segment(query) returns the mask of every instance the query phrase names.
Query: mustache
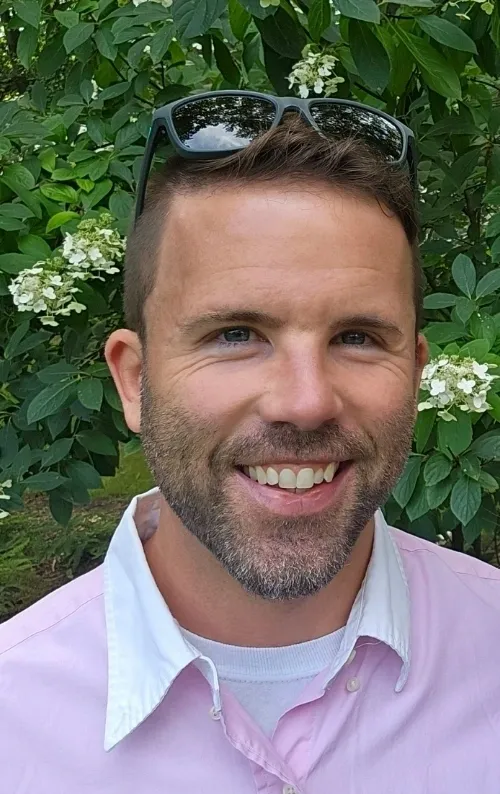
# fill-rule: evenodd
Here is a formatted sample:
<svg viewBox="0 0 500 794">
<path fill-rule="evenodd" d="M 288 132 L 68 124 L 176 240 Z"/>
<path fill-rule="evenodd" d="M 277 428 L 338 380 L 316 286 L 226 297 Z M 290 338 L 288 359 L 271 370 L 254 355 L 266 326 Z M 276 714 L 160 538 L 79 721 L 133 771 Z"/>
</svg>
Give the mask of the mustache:
<svg viewBox="0 0 500 794">
<path fill-rule="evenodd" d="M 313 430 L 301 431 L 294 425 L 283 423 L 266 425 L 261 430 L 243 438 L 233 438 L 224 442 L 213 450 L 210 463 L 216 468 L 229 463 L 236 465 L 244 465 L 260 460 L 272 460 L 278 458 L 287 458 L 310 459 L 327 457 L 332 460 L 347 460 L 370 456 L 376 451 L 375 439 L 367 435 L 362 437 L 358 434 L 334 424 L 330 424 Z"/>
</svg>

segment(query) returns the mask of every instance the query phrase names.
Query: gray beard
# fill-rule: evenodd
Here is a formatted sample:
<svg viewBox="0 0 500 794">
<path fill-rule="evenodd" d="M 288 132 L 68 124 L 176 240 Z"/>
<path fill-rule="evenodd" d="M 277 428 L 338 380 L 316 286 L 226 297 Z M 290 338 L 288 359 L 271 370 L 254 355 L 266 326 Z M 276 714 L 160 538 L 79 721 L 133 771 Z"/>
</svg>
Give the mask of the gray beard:
<svg viewBox="0 0 500 794">
<path fill-rule="evenodd" d="M 200 421 L 178 406 L 167 406 L 155 400 L 147 382 L 144 378 L 141 396 L 141 432 L 144 454 L 163 497 L 185 527 L 217 560 L 220 564 L 248 593 L 270 601 L 288 601 L 313 595 L 330 583 L 346 564 L 361 533 L 376 511 L 386 500 L 400 476 L 411 447 L 414 418 L 414 400 L 409 400 L 388 424 L 381 427 L 376 439 L 349 433 L 335 425 L 324 426 L 313 431 L 301 431 L 291 425 L 280 423 L 265 426 L 258 437 L 232 439 L 212 447 L 216 428 Z M 331 451 L 331 460 L 341 457 L 352 457 L 354 470 L 349 473 L 351 488 L 340 498 L 338 508 L 317 515 L 284 517 L 273 515 L 256 505 L 255 513 L 249 516 L 234 499 L 230 484 L 238 460 L 270 460 L 288 455 L 312 459 Z"/>
</svg>

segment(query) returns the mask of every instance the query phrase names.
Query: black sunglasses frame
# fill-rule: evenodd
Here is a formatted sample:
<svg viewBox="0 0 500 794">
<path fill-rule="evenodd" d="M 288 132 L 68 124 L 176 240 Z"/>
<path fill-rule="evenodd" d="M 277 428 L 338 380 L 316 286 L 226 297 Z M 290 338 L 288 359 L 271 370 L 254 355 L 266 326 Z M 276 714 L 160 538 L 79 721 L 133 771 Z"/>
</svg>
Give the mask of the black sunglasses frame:
<svg viewBox="0 0 500 794">
<path fill-rule="evenodd" d="M 380 110 L 356 101 L 337 98 L 308 98 L 284 97 L 256 92 L 240 90 L 221 90 L 191 95 L 163 106 L 154 111 L 137 186 L 134 224 L 143 212 L 147 183 L 154 154 L 161 139 L 167 138 L 179 155 L 187 159 L 199 160 L 212 159 L 228 156 L 247 147 L 238 147 L 233 149 L 196 151 L 183 145 L 177 134 L 172 116 L 174 111 L 185 104 L 202 99 L 223 96 L 241 96 L 265 100 L 272 103 L 275 109 L 275 117 L 269 128 L 271 130 L 280 124 L 285 112 L 290 111 L 298 112 L 318 133 L 327 137 L 318 127 L 310 111 L 311 104 L 346 105 L 368 111 L 389 121 L 398 129 L 402 137 L 402 155 L 392 163 L 396 166 L 401 166 L 408 162 L 413 189 L 417 190 L 417 170 L 418 158 L 415 137 L 411 129 L 397 119 Z"/>
</svg>

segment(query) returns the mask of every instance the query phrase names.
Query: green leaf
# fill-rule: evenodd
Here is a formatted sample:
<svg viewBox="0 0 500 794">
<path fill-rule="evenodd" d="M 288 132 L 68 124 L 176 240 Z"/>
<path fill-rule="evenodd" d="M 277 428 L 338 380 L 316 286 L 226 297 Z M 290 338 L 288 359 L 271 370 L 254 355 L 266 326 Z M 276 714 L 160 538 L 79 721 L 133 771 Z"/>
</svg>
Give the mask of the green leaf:
<svg viewBox="0 0 500 794">
<path fill-rule="evenodd" d="M 132 196 L 128 193 L 122 190 L 116 190 L 110 198 L 109 203 L 109 208 L 112 214 L 118 219 L 125 219 L 129 217 L 132 211 L 134 203 Z"/>
<path fill-rule="evenodd" d="M 422 477 L 421 473 L 411 498 L 406 506 L 406 512 L 411 522 L 412 521 L 416 520 L 426 514 L 429 510 L 427 495 L 427 488 Z"/>
<path fill-rule="evenodd" d="M 52 490 L 49 494 L 49 507 L 54 520 L 62 526 L 65 527 L 69 524 L 73 509 L 73 503 L 63 498 L 57 490 Z"/>
<path fill-rule="evenodd" d="M 33 234 L 29 234 L 18 239 L 18 247 L 21 252 L 32 257 L 37 260 L 44 260 L 50 257 L 52 253 L 51 248 L 43 238 Z"/>
<path fill-rule="evenodd" d="M 457 300 L 457 296 L 450 293 L 435 293 L 425 297 L 424 302 L 424 309 L 436 309 L 447 308 L 455 305 Z"/>
<path fill-rule="evenodd" d="M 476 309 L 476 304 L 468 298 L 460 296 L 456 298 L 455 310 L 458 317 L 464 325 L 467 323 L 473 313 Z"/>
<path fill-rule="evenodd" d="M 82 197 L 82 204 L 85 210 L 90 209 L 99 203 L 113 188 L 113 184 L 111 180 L 107 179 L 101 181 L 96 184 L 92 191 L 85 196 Z"/>
<path fill-rule="evenodd" d="M 374 0 L 337 0 L 336 5 L 341 14 L 346 17 L 368 22 L 380 23 L 380 12 L 378 7 Z"/>
<path fill-rule="evenodd" d="M 453 467 L 452 461 L 447 457 L 441 453 L 436 453 L 429 458 L 426 463 L 424 469 L 424 475 L 425 483 L 430 486 L 435 484 L 447 478 Z"/>
<path fill-rule="evenodd" d="M 19 186 L 20 187 L 30 190 L 34 188 L 36 183 L 32 173 L 24 166 L 19 163 L 15 163 L 6 167 L 2 176 L 2 181 L 16 193 Z"/>
<path fill-rule="evenodd" d="M 496 478 L 487 472 L 483 471 L 480 471 L 477 481 L 483 490 L 489 493 L 495 493 L 499 488 L 499 484 Z"/>
<path fill-rule="evenodd" d="M 314 41 L 319 41 L 324 30 L 325 30 L 331 25 L 331 6 L 329 0 L 312 0 L 312 1 L 309 7 L 308 15 L 309 31 Z"/>
<path fill-rule="evenodd" d="M 29 335 L 20 342 L 12 356 L 12 358 L 17 357 L 37 347 L 41 344 L 46 342 L 52 335 L 47 331 L 37 331 Z"/>
<path fill-rule="evenodd" d="M 11 203 L 6 203 L 0 204 L 0 215 L 2 215 L 18 219 L 25 219 L 33 217 L 33 214 L 31 210 L 22 204 L 17 202 Z"/>
<path fill-rule="evenodd" d="M 419 66 L 423 77 L 428 86 L 438 94 L 447 98 L 456 99 L 461 99 L 461 89 L 459 77 L 453 68 L 438 51 L 433 48 L 425 39 L 407 32 L 400 24 L 391 27 L 403 42 Z"/>
<path fill-rule="evenodd" d="M 97 489 L 102 487 L 101 477 L 94 467 L 87 463 L 87 462 L 75 460 L 68 463 L 66 467 L 66 473 L 71 479 L 77 482 L 81 482 L 87 489 Z"/>
<path fill-rule="evenodd" d="M 476 54 L 477 50 L 475 43 L 461 28 L 444 18 L 434 15 L 416 16 L 416 21 L 422 30 L 441 44 L 460 51 Z"/>
<path fill-rule="evenodd" d="M 425 336 L 430 343 L 442 344 L 456 340 L 464 335 L 464 329 L 455 323 L 447 322 L 438 323 L 429 325 L 424 329 Z"/>
<path fill-rule="evenodd" d="M 431 409 L 417 413 L 418 414 L 414 432 L 416 449 L 417 453 L 421 453 L 423 452 L 431 434 L 437 415 L 437 409 Z"/>
<path fill-rule="evenodd" d="M 10 336 L 5 346 L 4 353 L 5 360 L 13 357 L 18 346 L 29 330 L 30 322 L 26 320 L 18 326 Z"/>
<path fill-rule="evenodd" d="M 351 53 L 360 76 L 365 84 L 374 91 L 381 93 L 385 90 L 389 82 L 390 72 L 390 63 L 388 55 L 382 43 L 371 29 L 367 23 L 351 20 L 349 24 L 349 42 Z"/>
<path fill-rule="evenodd" d="M 455 421 L 445 421 L 441 419 L 437 422 L 438 434 L 438 446 L 441 451 L 445 453 L 449 450 L 455 455 L 459 455 L 463 452 L 470 446 L 472 439 L 472 427 L 470 414 L 459 411 Z"/>
<path fill-rule="evenodd" d="M 496 213 L 493 217 L 492 216 L 488 222 L 485 233 L 486 237 L 495 237 L 500 236 L 500 213 Z"/>
<path fill-rule="evenodd" d="M 214 54 L 217 66 L 222 75 L 228 83 L 235 86 L 239 86 L 241 78 L 240 72 L 228 48 L 221 39 L 214 35 L 212 38 L 213 42 Z"/>
<path fill-rule="evenodd" d="M 410 456 L 406 464 L 405 468 L 401 477 L 393 491 L 393 496 L 396 501 L 401 507 L 405 507 L 409 501 L 413 493 L 419 476 L 422 460 L 421 456 Z"/>
<path fill-rule="evenodd" d="M 77 392 L 78 398 L 82 405 L 90 410 L 100 411 L 103 397 L 103 386 L 101 381 L 96 378 L 84 379 L 79 383 Z"/>
<path fill-rule="evenodd" d="M 117 56 L 118 50 L 115 44 L 113 35 L 109 29 L 105 28 L 100 28 L 95 33 L 94 38 L 97 48 L 102 56 L 114 62 Z"/>
<path fill-rule="evenodd" d="M 468 298 L 472 298 L 476 284 L 476 271 L 473 263 L 469 257 L 463 254 L 459 254 L 455 259 L 452 265 L 452 275 L 456 285 Z"/>
<path fill-rule="evenodd" d="M 495 430 L 485 433 L 474 441 L 470 450 L 485 460 L 500 460 L 500 431 Z"/>
<path fill-rule="evenodd" d="M 474 480 L 478 481 L 481 471 L 481 466 L 478 458 L 472 453 L 468 453 L 467 455 L 460 458 L 460 467 L 464 474 Z"/>
<path fill-rule="evenodd" d="M 442 505 L 450 493 L 453 485 L 453 479 L 449 477 L 431 486 L 427 486 L 427 501 L 429 510 L 433 510 Z"/>
<path fill-rule="evenodd" d="M 76 438 L 83 447 L 97 454 L 108 456 L 114 456 L 118 455 L 118 452 L 113 441 L 102 432 L 95 430 L 87 430 L 77 434 Z"/>
<path fill-rule="evenodd" d="M 472 358 L 483 359 L 490 349 L 490 345 L 488 341 L 483 339 L 476 339 L 469 342 L 464 345 L 460 348 L 460 354 L 463 356 L 469 356 Z"/>
<path fill-rule="evenodd" d="M 23 481 L 23 485 L 24 485 L 33 491 L 41 491 L 46 492 L 54 489 L 66 483 L 68 479 L 56 472 L 41 472 L 29 477 Z"/>
<path fill-rule="evenodd" d="M 37 377 L 41 382 L 49 384 L 59 384 L 62 380 L 67 379 L 72 376 L 78 374 L 78 370 L 74 365 L 64 361 L 60 361 L 37 372 Z"/>
<path fill-rule="evenodd" d="M 28 25 L 20 34 L 16 47 L 16 53 L 21 63 L 25 69 L 29 69 L 33 57 L 36 51 L 38 42 L 38 30 Z"/>
<path fill-rule="evenodd" d="M 0 271 L 11 274 L 17 274 L 24 269 L 31 267 L 35 263 L 32 257 L 23 254 L 13 253 L 8 253 L 6 254 L 0 254 Z"/>
<path fill-rule="evenodd" d="M 123 409 L 121 401 L 115 386 L 113 382 L 110 380 L 105 382 L 104 389 L 104 394 L 106 402 L 114 409 L 120 412 L 123 412 Z"/>
<path fill-rule="evenodd" d="M 172 11 L 173 19 L 180 36 L 181 41 L 185 42 L 191 39 L 206 33 L 220 17 L 225 9 L 226 5 L 225 0 L 176 0 L 172 7 Z"/>
<path fill-rule="evenodd" d="M 121 96 L 129 90 L 131 83 L 128 81 L 124 81 L 122 82 L 114 83 L 114 84 L 106 88 L 100 92 L 99 97 L 99 101 L 105 101 Z"/>
<path fill-rule="evenodd" d="M 16 14 L 26 23 L 36 29 L 39 26 L 41 13 L 41 8 L 39 4 L 36 0 L 13 0 L 13 7 Z"/>
<path fill-rule="evenodd" d="M 483 199 L 483 203 L 496 206 L 500 205 L 500 186 L 496 186 L 485 195 Z"/>
<path fill-rule="evenodd" d="M 450 507 L 453 513 L 462 525 L 466 525 L 473 519 L 480 507 L 482 494 L 480 485 L 476 481 L 472 480 L 465 475 L 461 475 L 452 489 L 450 501 Z"/>
<path fill-rule="evenodd" d="M 302 50 L 306 43 L 306 37 L 304 29 L 298 26 L 288 13 L 279 7 L 277 11 L 274 15 L 262 20 L 255 20 L 257 26 L 261 34 L 263 40 L 269 47 L 280 55 L 289 58 L 300 58 Z"/>
<path fill-rule="evenodd" d="M 78 194 L 75 189 L 68 185 L 62 185 L 46 183 L 40 186 L 40 192 L 45 196 L 53 201 L 71 204 L 76 204 L 78 201 Z"/>
<path fill-rule="evenodd" d="M 30 403 L 27 412 L 27 419 L 29 425 L 54 414 L 68 402 L 74 395 L 76 390 L 74 381 L 66 381 L 62 383 L 60 382 L 48 386 L 38 393 Z"/>
<path fill-rule="evenodd" d="M 71 10 L 55 10 L 54 13 L 55 18 L 66 28 L 70 28 L 76 26 L 79 22 L 79 15 L 77 11 Z"/>
<path fill-rule="evenodd" d="M 0 230 L 9 231 L 26 231 L 26 226 L 24 222 L 20 219 L 9 217 L 5 217 L 0 215 Z"/>
<path fill-rule="evenodd" d="M 228 4 L 229 20 L 232 33 L 239 41 L 243 41 L 248 28 L 252 20 L 251 14 L 242 6 L 238 0 L 228 0 Z"/>
<path fill-rule="evenodd" d="M 276 6 L 272 6 L 262 7 L 259 0 L 241 0 L 241 3 L 247 11 L 251 14 L 253 18 L 262 19 L 266 18 L 268 16 L 273 15 L 276 11 Z"/>
<path fill-rule="evenodd" d="M 487 273 L 478 283 L 476 289 L 476 297 L 481 298 L 494 292 L 498 289 L 500 289 L 500 269 L 496 269 Z"/>
<path fill-rule="evenodd" d="M 68 29 L 65 33 L 63 39 L 64 46 L 67 54 L 71 53 L 74 50 L 90 38 L 94 32 L 95 26 L 93 23 L 87 23 L 79 22 L 78 24 Z"/>
<path fill-rule="evenodd" d="M 62 438 L 53 442 L 48 449 L 43 451 L 41 465 L 43 468 L 54 465 L 58 463 L 69 455 L 73 442 L 73 438 Z"/>
<path fill-rule="evenodd" d="M 80 217 L 78 213 L 71 211 L 63 211 L 56 214 L 50 218 L 47 224 L 46 229 L 46 234 L 60 227 L 72 219 Z"/>
<path fill-rule="evenodd" d="M 169 22 L 160 28 L 154 35 L 150 41 L 150 56 L 153 64 L 157 64 L 161 62 L 165 55 L 169 47 L 175 32 L 174 28 Z"/>
</svg>

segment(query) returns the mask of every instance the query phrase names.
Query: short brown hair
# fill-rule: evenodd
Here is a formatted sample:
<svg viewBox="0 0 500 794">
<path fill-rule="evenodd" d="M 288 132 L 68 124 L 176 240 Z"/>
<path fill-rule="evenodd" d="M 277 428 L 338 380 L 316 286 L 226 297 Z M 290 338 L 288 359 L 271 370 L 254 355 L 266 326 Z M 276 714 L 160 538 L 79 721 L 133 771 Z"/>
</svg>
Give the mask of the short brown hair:
<svg viewBox="0 0 500 794">
<path fill-rule="evenodd" d="M 387 163 L 362 141 L 354 139 L 336 141 L 325 138 L 296 116 L 276 128 L 259 136 L 251 145 L 235 154 L 217 160 L 195 161 L 175 156 L 168 160 L 161 169 L 150 176 L 143 213 L 129 233 L 125 261 L 124 306 L 126 323 L 145 343 L 146 335 L 144 309 L 146 301 L 154 286 L 158 254 L 169 206 L 176 195 L 193 193 L 208 187 L 251 184 L 267 182 L 310 185 L 315 183 L 337 188 L 355 195 L 374 198 L 398 217 L 403 227 L 412 250 L 416 331 L 420 329 L 422 310 L 422 273 L 418 242 L 419 228 L 416 198 L 406 170 Z"/>
</svg>

